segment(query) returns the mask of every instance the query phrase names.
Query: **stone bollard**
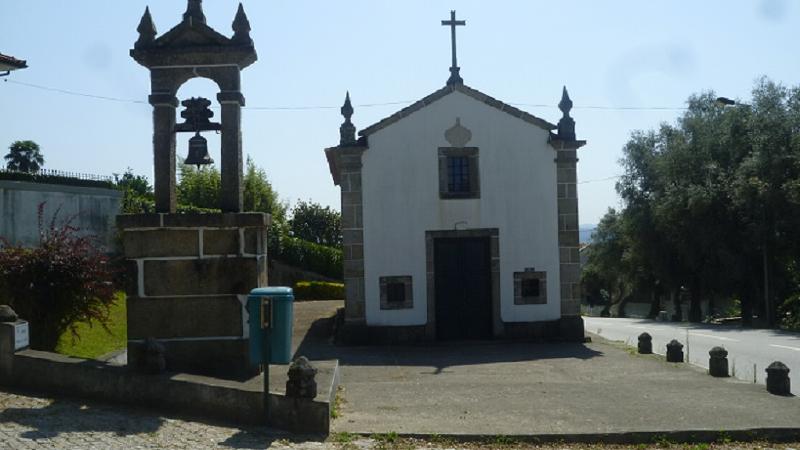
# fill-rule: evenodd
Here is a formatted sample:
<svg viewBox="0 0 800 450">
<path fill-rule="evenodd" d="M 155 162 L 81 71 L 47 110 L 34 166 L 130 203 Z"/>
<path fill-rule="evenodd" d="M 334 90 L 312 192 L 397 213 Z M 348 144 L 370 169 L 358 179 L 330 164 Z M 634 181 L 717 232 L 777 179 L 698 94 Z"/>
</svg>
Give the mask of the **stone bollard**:
<svg viewBox="0 0 800 450">
<path fill-rule="evenodd" d="M 723 348 L 718 346 L 712 348 L 709 352 L 710 359 L 709 360 L 709 375 L 716 377 L 729 377 L 727 356 L 728 352 Z"/>
<path fill-rule="evenodd" d="M 0 305 L 0 381 L 12 380 L 13 372 L 14 357 L 15 353 L 28 347 L 29 345 L 29 328 L 27 322 L 20 319 L 12 308 L 7 305 Z"/>
<path fill-rule="evenodd" d="M 666 347 L 667 347 L 666 358 L 667 362 L 671 362 L 678 363 L 684 362 L 683 345 L 677 340 L 674 339 L 668 343 Z"/>
<path fill-rule="evenodd" d="M 0 323 L 12 323 L 17 321 L 18 317 L 16 313 L 10 306 L 6 305 L 0 305 Z"/>
<path fill-rule="evenodd" d="M 766 368 L 767 376 L 766 385 L 768 392 L 769 392 L 775 395 L 787 396 L 791 395 L 789 374 L 790 370 L 786 365 L 781 362 L 777 361 L 771 364 Z"/>
<path fill-rule="evenodd" d="M 652 354 L 652 337 L 646 332 L 642 332 L 638 337 L 638 354 Z"/>
<path fill-rule="evenodd" d="M 145 338 L 144 350 L 145 354 L 143 359 L 145 371 L 150 374 L 158 374 L 163 373 L 166 369 L 166 349 L 163 343 L 160 342 L 153 338 Z"/>
<path fill-rule="evenodd" d="M 293 361 L 288 371 L 288 380 L 286 383 L 286 396 L 296 398 L 305 398 L 312 399 L 316 397 L 317 393 L 317 384 L 315 380 L 317 369 L 313 368 L 306 357 L 300 356 Z"/>
</svg>

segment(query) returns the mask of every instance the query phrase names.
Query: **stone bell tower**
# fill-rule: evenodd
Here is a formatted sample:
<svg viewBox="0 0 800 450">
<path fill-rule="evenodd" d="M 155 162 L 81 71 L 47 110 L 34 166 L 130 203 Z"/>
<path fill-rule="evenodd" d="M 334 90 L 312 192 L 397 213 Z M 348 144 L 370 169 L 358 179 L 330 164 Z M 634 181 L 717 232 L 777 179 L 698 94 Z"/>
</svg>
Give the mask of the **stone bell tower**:
<svg viewBox="0 0 800 450">
<path fill-rule="evenodd" d="M 269 214 L 243 212 L 241 110 L 245 102 L 241 91 L 240 72 L 257 60 L 248 19 L 241 3 L 235 16 L 232 37 L 226 37 L 207 25 L 201 0 L 190 0 L 180 23 L 159 37 L 149 10 L 145 10 L 138 27 L 139 37 L 130 53 L 137 62 L 150 70 L 151 86 L 149 101 L 153 108 L 153 136 L 155 213 L 117 216 L 117 225 L 121 231 L 129 278 L 127 307 L 129 366 L 144 366 L 148 360 L 147 352 L 162 346 L 145 345 L 145 340 L 154 339 L 164 345 L 167 370 L 220 374 L 252 374 L 258 370 L 249 365 L 246 296 L 250 290 L 267 284 L 266 242 Z M 212 130 L 221 132 L 221 213 L 176 214 L 176 132 L 192 132 L 190 163 L 199 165 L 212 162 L 200 132 Z M 212 122 L 211 101 L 203 98 L 180 100 L 175 96 L 182 84 L 195 77 L 211 78 L 219 87 L 220 124 Z M 186 123 L 176 123 L 176 111 L 180 103 L 187 108 L 181 114 Z"/>
<path fill-rule="evenodd" d="M 179 102 L 175 96 L 179 88 L 191 78 L 201 77 L 213 80 L 220 88 L 217 98 L 221 106 L 221 159 L 222 191 L 220 208 L 225 212 L 242 212 L 242 168 L 241 108 L 246 103 L 241 91 L 240 72 L 258 59 L 250 33 L 250 25 L 241 3 L 232 25 L 234 33 L 230 39 L 207 26 L 202 7 L 202 0 L 189 0 L 182 22 L 158 38 L 148 7 L 145 12 L 137 29 L 139 37 L 130 53 L 137 62 L 151 71 L 151 91 L 149 102 L 153 105 L 154 133 L 153 137 L 155 174 L 154 180 L 156 212 L 175 213 L 176 205 L 175 185 L 176 181 L 175 153 L 176 143 L 175 131 L 176 112 Z"/>
</svg>

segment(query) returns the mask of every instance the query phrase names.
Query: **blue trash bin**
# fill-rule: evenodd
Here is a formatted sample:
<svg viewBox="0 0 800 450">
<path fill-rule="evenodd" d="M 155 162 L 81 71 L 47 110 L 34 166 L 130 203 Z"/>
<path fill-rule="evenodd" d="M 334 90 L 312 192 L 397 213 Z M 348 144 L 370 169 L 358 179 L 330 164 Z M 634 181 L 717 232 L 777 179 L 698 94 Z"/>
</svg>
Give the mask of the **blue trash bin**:
<svg viewBox="0 0 800 450">
<path fill-rule="evenodd" d="M 253 289 L 249 295 L 247 304 L 249 316 L 250 343 L 249 347 L 251 363 L 255 365 L 264 364 L 266 356 L 264 351 L 269 345 L 269 363 L 276 364 L 287 364 L 291 361 L 292 351 L 293 311 L 293 289 L 286 287 L 267 287 Z"/>
</svg>

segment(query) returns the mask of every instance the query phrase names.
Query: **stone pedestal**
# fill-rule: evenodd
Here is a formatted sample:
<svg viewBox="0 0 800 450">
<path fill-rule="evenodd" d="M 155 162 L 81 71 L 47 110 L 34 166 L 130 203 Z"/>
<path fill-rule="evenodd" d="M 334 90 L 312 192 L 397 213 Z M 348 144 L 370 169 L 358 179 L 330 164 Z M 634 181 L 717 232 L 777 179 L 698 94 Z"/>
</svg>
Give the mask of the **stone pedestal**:
<svg viewBox="0 0 800 450">
<path fill-rule="evenodd" d="M 564 316 L 558 321 L 559 325 L 559 337 L 565 341 L 574 342 L 584 342 L 585 338 L 584 330 L 584 323 L 581 316 Z"/>
<path fill-rule="evenodd" d="M 683 346 L 678 340 L 673 339 L 667 344 L 667 348 L 666 357 L 667 362 L 680 363 L 684 362 Z"/>
<path fill-rule="evenodd" d="M 767 391 L 775 395 L 787 396 L 791 395 L 791 391 L 789 374 L 790 370 L 786 365 L 779 361 L 775 361 L 766 368 L 767 376 L 766 385 Z"/>
<path fill-rule="evenodd" d="M 721 347 L 713 347 L 709 352 L 709 375 L 716 377 L 728 377 L 729 375 L 728 367 L 727 350 Z"/>
<path fill-rule="evenodd" d="M 293 361 L 288 371 L 288 379 L 286 383 L 286 396 L 294 398 L 303 398 L 314 399 L 317 395 L 317 385 L 315 378 L 317 371 L 310 363 L 306 357 L 302 356 Z"/>
<path fill-rule="evenodd" d="M 174 214 L 155 214 L 119 215 L 116 223 L 121 233 L 129 280 L 127 289 L 128 365 L 145 369 L 147 359 L 144 342 L 151 337 L 163 344 L 167 370 L 219 375 L 245 376 L 257 373 L 258 369 L 250 364 L 248 358 L 248 319 L 246 309 L 246 296 L 253 288 L 267 286 L 267 230 L 270 220 L 269 215 L 260 213 Z"/>
<path fill-rule="evenodd" d="M 18 351 L 27 348 L 29 344 L 28 323 L 24 320 L 10 319 L 5 321 L 0 321 L 0 382 L 5 382 L 11 379 L 13 375 L 13 370 L 14 354 Z"/>
<path fill-rule="evenodd" d="M 638 344 L 637 349 L 639 354 L 652 354 L 652 336 L 648 333 L 644 332 L 639 335 L 638 340 Z"/>
</svg>

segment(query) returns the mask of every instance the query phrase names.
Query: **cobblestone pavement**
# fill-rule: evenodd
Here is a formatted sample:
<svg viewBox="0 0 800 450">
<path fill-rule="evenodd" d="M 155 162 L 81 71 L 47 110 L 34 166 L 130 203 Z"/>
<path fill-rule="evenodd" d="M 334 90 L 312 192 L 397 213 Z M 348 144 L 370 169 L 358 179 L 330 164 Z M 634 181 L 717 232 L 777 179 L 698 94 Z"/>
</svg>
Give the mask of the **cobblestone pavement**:
<svg viewBox="0 0 800 450">
<path fill-rule="evenodd" d="M 532 445 L 514 441 L 502 436 L 480 443 L 460 443 L 437 435 L 430 442 L 400 438 L 389 434 L 365 438 L 345 433 L 334 434 L 327 442 L 317 438 L 299 438 L 262 427 L 242 428 L 164 417 L 150 411 L 98 403 L 59 399 L 55 400 L 26 394 L 0 392 L 0 449 L 58 449 L 62 450 L 83 449 L 255 449 L 318 450 L 358 450 L 462 449 L 477 450 L 494 449 L 581 450 L 640 450 L 649 448 L 730 450 L 735 449 L 772 449 L 791 450 L 800 449 L 800 443 L 775 444 L 763 443 L 727 443 L 696 446 L 663 442 L 653 445 L 553 444 Z"/>
<path fill-rule="evenodd" d="M 247 449 L 281 448 L 304 449 L 334 448 L 333 444 L 310 440 L 305 442 L 291 442 L 288 435 L 265 428 L 256 427 L 243 429 L 217 424 L 210 424 L 166 417 L 150 411 L 82 401 L 60 399 L 56 400 L 22 394 L 0 392 L 0 449 L 210 449 L 214 448 Z"/>
</svg>

